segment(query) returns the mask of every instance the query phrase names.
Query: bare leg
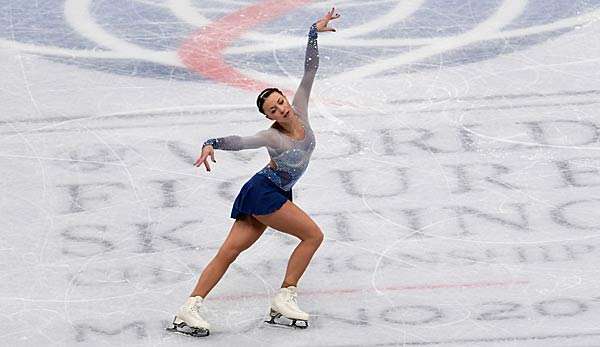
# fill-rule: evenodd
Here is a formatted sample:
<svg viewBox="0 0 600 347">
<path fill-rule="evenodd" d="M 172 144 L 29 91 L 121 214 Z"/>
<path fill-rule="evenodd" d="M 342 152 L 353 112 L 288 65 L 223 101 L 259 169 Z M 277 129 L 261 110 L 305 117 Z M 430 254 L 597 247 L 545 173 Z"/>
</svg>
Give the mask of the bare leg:
<svg viewBox="0 0 600 347">
<path fill-rule="evenodd" d="M 287 201 L 280 209 L 273 213 L 268 215 L 253 215 L 257 220 L 263 224 L 288 234 L 298 237 L 301 241 L 295 249 L 290 257 L 287 268 L 282 287 L 295 286 L 305 271 L 311 259 L 323 240 L 323 234 L 320 229 L 312 219 L 303 211 L 291 201 Z"/>
<path fill-rule="evenodd" d="M 251 216 L 247 216 L 244 220 L 236 220 L 233 225 L 226 239 L 215 256 L 205 268 L 202 273 L 191 296 L 200 296 L 204 299 L 222 277 L 230 265 L 237 257 L 242 252 L 252 245 L 262 234 L 267 227 Z"/>
</svg>

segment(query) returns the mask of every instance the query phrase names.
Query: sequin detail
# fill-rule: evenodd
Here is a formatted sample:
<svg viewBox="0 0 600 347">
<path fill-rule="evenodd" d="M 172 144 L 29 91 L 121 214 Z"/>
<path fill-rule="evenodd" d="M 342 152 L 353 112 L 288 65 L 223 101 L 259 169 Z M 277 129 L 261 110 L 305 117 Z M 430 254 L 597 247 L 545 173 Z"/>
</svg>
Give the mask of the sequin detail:
<svg viewBox="0 0 600 347">
<path fill-rule="evenodd" d="M 316 23 L 310 27 L 305 57 L 304 72 L 302 80 L 293 100 L 292 105 L 294 112 L 299 118 L 304 129 L 305 137 L 301 140 L 293 139 L 273 127 L 259 132 L 252 136 L 239 136 L 235 135 L 207 140 L 202 146 L 210 145 L 215 149 L 235 151 L 255 148 L 266 147 L 272 160 L 277 165 L 273 169 L 269 164 L 257 173 L 268 178 L 279 187 L 284 190 L 289 191 L 307 169 L 313 151 L 315 147 L 315 137 L 308 118 L 308 106 L 309 96 L 319 63 Z"/>
<path fill-rule="evenodd" d="M 258 173 L 267 177 L 279 187 L 284 190 L 289 191 L 307 169 L 312 153 L 315 147 L 315 137 L 311 128 L 305 125 L 305 139 L 298 141 L 292 139 L 290 148 L 282 152 L 273 150 L 268 148 L 271 158 L 276 164 L 275 170 L 269 165 L 266 166 Z"/>
</svg>

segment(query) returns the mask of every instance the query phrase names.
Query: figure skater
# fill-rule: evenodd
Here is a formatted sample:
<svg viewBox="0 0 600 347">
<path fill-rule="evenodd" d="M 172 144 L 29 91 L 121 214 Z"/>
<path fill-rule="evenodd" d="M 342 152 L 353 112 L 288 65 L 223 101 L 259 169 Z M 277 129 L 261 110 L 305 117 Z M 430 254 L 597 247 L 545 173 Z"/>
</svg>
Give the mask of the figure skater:
<svg viewBox="0 0 600 347">
<path fill-rule="evenodd" d="M 250 247 L 263 233 L 267 226 L 299 238 L 300 242 L 291 254 L 281 288 L 271 301 L 270 320 L 266 323 L 281 324 L 302 328 L 308 327 L 309 314 L 299 308 L 297 302 L 297 284 L 323 239 L 323 234 L 318 226 L 305 212 L 292 202 L 292 187 L 306 170 L 315 145 L 315 137 L 308 118 L 308 100 L 319 63 L 317 32 L 336 31 L 328 26 L 329 22 L 340 17 L 333 8 L 325 16 L 310 27 L 306 52 L 304 74 L 291 105 L 285 95 L 278 88 L 267 88 L 259 94 L 256 103 L 259 111 L 275 123 L 269 128 L 247 137 L 231 136 L 207 140 L 203 145 L 201 153 L 194 165 L 198 167 L 204 164 L 207 171 L 211 170 L 208 158 L 215 162 L 214 149 L 234 151 L 266 147 L 271 159 L 267 165 L 244 184 L 233 205 L 231 216 L 235 221 L 227 237 L 215 256 L 204 269 L 191 295 L 177 313 L 170 329 L 195 336 L 208 336 L 210 326 L 200 314 L 199 310 L 206 296 L 222 277 L 230 265 L 240 253 Z M 279 322 L 282 317 L 288 318 L 289 324 Z"/>
</svg>

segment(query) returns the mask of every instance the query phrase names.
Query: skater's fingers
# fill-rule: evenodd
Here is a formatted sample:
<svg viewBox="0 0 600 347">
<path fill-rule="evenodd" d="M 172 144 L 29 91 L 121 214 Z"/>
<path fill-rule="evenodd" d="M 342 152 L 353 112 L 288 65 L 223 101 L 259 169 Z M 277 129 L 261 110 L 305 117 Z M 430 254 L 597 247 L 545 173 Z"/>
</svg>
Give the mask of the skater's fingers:
<svg viewBox="0 0 600 347">
<path fill-rule="evenodd" d="M 208 162 L 208 160 L 204 160 L 204 162 L 203 162 L 205 166 L 206 170 L 206 171 L 210 172 L 211 170 L 210 166 Z"/>
<path fill-rule="evenodd" d="M 216 163 L 216 161 L 214 156 L 214 152 L 213 150 L 210 154 L 210 155 L 212 162 Z"/>
</svg>

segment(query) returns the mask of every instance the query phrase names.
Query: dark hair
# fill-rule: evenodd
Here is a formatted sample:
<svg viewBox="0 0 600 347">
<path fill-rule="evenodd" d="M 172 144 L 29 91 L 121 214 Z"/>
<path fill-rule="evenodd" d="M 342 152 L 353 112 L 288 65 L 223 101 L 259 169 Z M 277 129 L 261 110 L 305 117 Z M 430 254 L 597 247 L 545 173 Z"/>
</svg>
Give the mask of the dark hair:
<svg viewBox="0 0 600 347">
<path fill-rule="evenodd" d="M 275 88 L 266 88 L 268 89 L 264 89 L 258 96 L 257 99 L 256 104 L 260 112 L 266 115 L 262 108 L 265 101 L 273 92 L 277 92 L 283 96 L 283 94 L 279 89 Z"/>
</svg>

